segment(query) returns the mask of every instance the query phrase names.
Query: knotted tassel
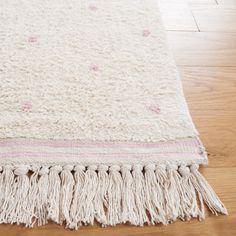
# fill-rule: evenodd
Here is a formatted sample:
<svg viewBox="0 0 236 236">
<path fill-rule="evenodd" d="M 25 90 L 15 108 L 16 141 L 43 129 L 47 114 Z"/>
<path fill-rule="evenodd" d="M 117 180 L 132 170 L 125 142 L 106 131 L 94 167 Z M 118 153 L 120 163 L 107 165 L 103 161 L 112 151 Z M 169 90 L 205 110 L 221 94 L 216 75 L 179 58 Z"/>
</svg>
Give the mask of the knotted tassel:
<svg viewBox="0 0 236 236">
<path fill-rule="evenodd" d="M 28 202 L 31 204 L 28 204 L 27 209 L 27 221 L 26 226 L 31 227 L 33 227 L 35 223 L 37 220 L 36 209 L 37 205 L 38 187 L 38 177 L 39 167 L 35 166 L 31 166 L 30 169 L 30 171 L 34 172 L 32 174 L 30 177 L 29 189 L 28 196 Z"/>
<path fill-rule="evenodd" d="M 203 176 L 202 176 L 198 170 L 199 166 L 200 165 L 194 164 L 190 166 L 191 174 L 195 177 L 196 181 L 193 181 L 193 184 L 195 189 L 202 197 L 204 201 L 213 214 L 221 213 L 227 215 L 229 215 L 228 214 L 227 210 L 214 191 Z"/>
<path fill-rule="evenodd" d="M 139 164 L 135 164 L 133 167 L 132 175 L 133 177 L 133 182 L 134 196 L 135 204 L 137 208 L 137 213 L 136 220 L 138 225 L 143 226 L 145 222 L 146 223 L 150 224 L 147 214 L 145 206 L 146 197 L 145 190 L 145 185 L 143 171 L 143 166 Z"/>
<path fill-rule="evenodd" d="M 190 219 L 190 216 L 188 206 L 188 199 L 186 195 L 186 190 L 188 190 L 189 189 L 184 189 L 181 181 L 182 179 L 182 178 L 178 171 L 178 166 L 174 164 L 172 164 L 169 169 L 172 173 L 171 173 L 175 182 L 176 189 L 178 193 L 178 194 L 176 197 L 178 196 L 177 204 L 179 204 L 178 207 L 178 216 L 181 220 Z"/>
<path fill-rule="evenodd" d="M 161 207 L 163 216 L 162 221 L 163 219 L 162 224 L 167 225 L 168 223 L 167 210 L 168 212 L 167 205 L 167 200 L 166 202 L 167 194 L 167 190 L 168 182 L 167 184 L 166 166 L 164 165 L 156 165 L 155 173 L 156 177 L 157 198 L 159 202 L 160 206 Z"/>
<path fill-rule="evenodd" d="M 48 196 L 48 200 L 49 204 L 48 209 L 48 219 L 50 219 L 54 221 L 59 224 L 62 224 L 62 221 L 60 209 L 60 200 L 61 184 L 61 180 L 59 174 L 62 170 L 62 167 L 60 166 L 54 166 L 50 168 L 49 175 L 49 179 Z"/>
<path fill-rule="evenodd" d="M 75 174 L 74 172 L 74 177 L 75 183 L 73 191 L 74 193 L 71 206 L 70 213 L 70 218 L 73 220 L 67 226 L 68 228 L 73 229 L 78 229 L 80 226 L 82 222 L 82 215 L 85 214 L 81 212 L 84 208 L 84 202 L 82 202 L 83 198 L 82 190 L 83 190 L 85 182 L 85 166 L 81 165 L 76 165 L 74 168 Z"/>
<path fill-rule="evenodd" d="M 90 165 L 87 170 L 85 174 L 85 182 L 83 190 L 85 198 L 84 201 L 84 217 L 83 221 L 85 224 L 89 224 L 93 225 L 94 224 L 95 214 L 95 204 L 97 204 L 94 200 L 97 192 L 98 184 L 98 177 L 96 172 L 97 168 L 97 166 L 95 165 Z"/>
<path fill-rule="evenodd" d="M 107 218 L 105 210 L 106 209 L 108 208 L 108 200 L 107 191 L 109 182 L 108 173 L 108 166 L 106 165 L 99 165 L 98 168 L 98 185 L 97 192 L 95 196 L 94 203 L 96 215 L 95 216 L 97 221 L 103 225 L 104 226 L 108 225 L 107 224 Z"/>
<path fill-rule="evenodd" d="M 183 210 L 184 213 L 187 220 L 190 220 L 191 217 L 195 217 L 193 218 L 199 217 L 199 219 L 202 219 L 204 216 L 204 208 L 203 211 L 199 208 L 197 199 L 197 195 L 192 183 L 191 179 L 190 170 L 187 166 L 183 165 L 181 165 L 178 170 L 182 177 L 181 180 L 182 195 L 181 197 L 182 201 L 181 202 Z"/>
<path fill-rule="evenodd" d="M 176 177 L 177 172 L 176 174 L 178 168 L 177 165 L 167 165 L 166 169 L 167 171 L 167 177 L 166 181 L 168 182 L 167 193 L 166 191 L 167 196 L 166 197 L 169 210 L 168 211 L 168 218 L 170 222 L 175 221 L 179 215 L 180 207 L 180 195 L 178 190 L 179 188 L 179 181 L 177 175 Z"/>
<path fill-rule="evenodd" d="M 16 223 L 18 224 L 23 223 L 28 224 L 27 219 L 28 213 L 27 211 L 29 202 L 28 201 L 28 194 L 30 183 L 28 175 L 29 167 L 25 165 L 19 165 L 14 171 L 14 173 L 16 177 L 15 181 L 12 187 L 14 192 L 14 197 L 13 195 L 14 201 L 13 203 L 9 208 L 8 222 L 12 224 L 12 223 Z"/>
<path fill-rule="evenodd" d="M 121 212 L 122 214 L 121 198 L 123 189 L 122 182 L 123 182 L 121 177 L 120 170 L 120 166 L 116 165 L 112 165 L 109 169 L 109 177 L 108 196 L 108 203 L 107 216 L 108 224 L 112 226 L 114 226 L 119 223 L 121 222 L 121 217 L 122 219 Z"/>
<path fill-rule="evenodd" d="M 136 219 L 137 213 L 137 208 L 135 204 L 134 193 L 133 177 L 131 173 L 132 166 L 127 164 L 121 167 L 121 170 L 123 182 L 122 201 L 122 222 L 124 223 L 129 222 L 132 224 L 136 225 L 138 224 L 138 220 Z"/>
<path fill-rule="evenodd" d="M 13 171 L 14 167 L 10 165 L 5 165 L 7 166 L 3 166 L 2 179 L 2 190 L 1 188 L 2 195 L 0 213 L 0 223 L 8 223 L 8 219 L 9 213 L 10 212 L 15 201 L 14 198 L 14 191 L 13 186 L 15 182 L 14 175 Z"/>
<path fill-rule="evenodd" d="M 45 166 L 41 168 L 38 173 L 39 177 L 38 184 L 38 189 L 36 199 L 36 215 L 38 219 L 38 226 L 44 225 L 48 223 L 47 218 L 49 203 L 48 197 L 49 193 L 48 194 L 49 186 L 49 168 L 46 166 Z"/>
<path fill-rule="evenodd" d="M 2 191 L 4 186 L 3 179 L 3 172 L 2 174 L 3 169 L 1 165 L 0 167 L 0 190 L 1 188 L 0 195 L 0 209 L 1 209 L 3 202 L 3 200 L 4 192 Z"/>
<path fill-rule="evenodd" d="M 167 166 L 162 164 L 156 166 L 156 172 L 155 170 L 157 181 L 160 187 L 163 194 L 163 200 L 160 196 L 160 202 L 162 202 L 162 205 L 164 210 L 165 218 L 165 223 L 163 224 L 168 224 L 170 220 L 171 221 L 176 217 L 177 213 L 173 216 L 173 212 L 175 211 L 175 207 L 173 206 L 172 199 L 174 197 L 170 197 L 169 189 L 172 189 L 170 188 L 171 184 L 169 178 L 168 180 L 167 171 Z"/>
<path fill-rule="evenodd" d="M 146 207 L 150 215 L 151 221 L 152 224 L 159 223 L 164 223 L 165 221 L 165 215 L 162 208 L 161 207 L 160 202 L 158 198 L 157 189 L 158 189 L 156 176 L 155 173 L 155 169 L 156 169 L 154 164 L 147 164 L 149 165 L 145 166 L 145 190 L 146 196 L 145 194 L 146 203 Z"/>
<path fill-rule="evenodd" d="M 97 166 L 93 165 L 90 165 L 84 175 L 84 183 L 80 193 L 79 192 L 78 201 L 78 207 L 76 217 L 75 215 L 76 222 L 82 222 L 85 224 L 93 224 L 94 222 L 95 215 L 94 208 L 94 198 L 96 194 L 98 181 L 97 180 L 97 174 L 96 172 Z M 70 224 L 69 228 L 70 227 L 74 226 L 74 224 Z"/>
<path fill-rule="evenodd" d="M 61 207 L 62 220 L 66 220 L 66 225 L 70 225 L 72 221 L 71 222 L 70 213 L 70 208 L 73 196 L 74 179 L 73 174 L 72 176 L 72 171 L 74 167 L 71 165 L 65 165 L 62 170 L 61 175 L 61 200 L 60 209 Z"/>
</svg>

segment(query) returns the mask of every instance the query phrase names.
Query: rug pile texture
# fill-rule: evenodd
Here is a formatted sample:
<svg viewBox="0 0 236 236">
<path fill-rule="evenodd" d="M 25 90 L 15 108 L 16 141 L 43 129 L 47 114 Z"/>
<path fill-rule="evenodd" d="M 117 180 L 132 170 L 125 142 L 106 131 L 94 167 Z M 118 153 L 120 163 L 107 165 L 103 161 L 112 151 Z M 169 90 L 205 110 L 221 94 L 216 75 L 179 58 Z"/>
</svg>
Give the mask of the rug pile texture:
<svg viewBox="0 0 236 236">
<path fill-rule="evenodd" d="M 77 229 L 81 226 L 98 222 L 103 226 L 112 226 L 123 223 L 128 223 L 139 226 L 158 223 L 167 224 L 179 219 L 186 220 L 193 218 L 204 219 L 204 204 L 215 214 L 220 213 L 227 214 L 227 210 L 204 178 L 198 170 L 199 165 L 207 165 L 207 156 L 190 116 L 175 63 L 168 49 L 158 7 L 157 0 L 21 0 L 0 0 L 0 223 L 22 223 L 27 226 L 42 225 L 52 221 L 72 229 Z"/>
</svg>

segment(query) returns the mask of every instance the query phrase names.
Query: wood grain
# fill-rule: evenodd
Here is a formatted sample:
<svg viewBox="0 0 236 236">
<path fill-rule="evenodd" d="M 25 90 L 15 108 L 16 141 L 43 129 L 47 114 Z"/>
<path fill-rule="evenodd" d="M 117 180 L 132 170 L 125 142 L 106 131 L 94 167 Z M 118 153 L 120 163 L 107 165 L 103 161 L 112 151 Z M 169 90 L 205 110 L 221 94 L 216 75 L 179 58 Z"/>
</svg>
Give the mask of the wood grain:
<svg viewBox="0 0 236 236">
<path fill-rule="evenodd" d="M 178 1 L 174 0 L 159 0 L 160 3 L 163 4 L 161 3 L 174 4 L 189 4 L 190 6 L 193 5 L 217 5 L 217 1 L 215 0 L 176 0 Z M 235 0 L 227 0 L 229 1 L 233 1 Z M 224 0 L 226 1 L 228 1 L 226 0 Z"/>
<path fill-rule="evenodd" d="M 191 5 L 217 5 L 217 1 L 215 0 L 187 0 L 187 2 Z"/>
<path fill-rule="evenodd" d="M 217 3 L 220 5 L 230 5 L 233 6 L 231 5 L 236 5 L 236 0 L 217 0 Z"/>
<path fill-rule="evenodd" d="M 191 111 L 194 116 L 211 116 L 213 117 L 218 116 L 223 117 L 227 117 L 231 116 L 236 118 L 236 77 L 235 79 L 236 71 L 236 67 L 191 67 L 179 66 L 178 69 L 184 86 L 185 96 L 187 98 Z"/>
<path fill-rule="evenodd" d="M 195 124 L 207 149 L 209 156 L 209 162 L 211 167 L 236 167 L 235 157 L 236 151 L 236 74 L 236 68 L 228 67 L 179 67 L 180 74 L 182 79 L 186 98 Z"/>
<path fill-rule="evenodd" d="M 194 66 L 236 66 L 236 33 L 208 32 L 178 32 L 168 31 L 167 34 L 170 47 L 174 55 L 177 65 Z"/>
<path fill-rule="evenodd" d="M 163 1 L 160 4 L 160 8 L 162 15 L 162 19 L 164 26 L 166 30 L 172 30 L 177 31 L 175 30 L 186 31 L 198 31 L 198 27 L 197 26 L 194 18 L 191 11 L 188 6 L 187 3 L 181 3 L 174 4 L 176 3 L 170 3 Z"/>
<path fill-rule="evenodd" d="M 197 24 L 200 31 L 211 31 L 232 32 L 236 32 L 236 5 L 232 6 L 233 5 L 217 5 L 213 6 L 204 6 L 192 7 L 192 12 Z"/>
<path fill-rule="evenodd" d="M 196 236 L 200 235 L 207 236 L 230 236 L 236 235 L 236 123 L 236 32 L 224 33 L 225 29 L 231 27 L 226 24 L 224 28 L 217 28 L 217 32 L 208 32 L 213 30 L 209 29 L 208 17 L 202 17 L 202 19 L 197 18 L 196 23 L 200 25 L 208 24 L 207 32 L 174 32 L 168 32 L 169 40 L 183 81 L 183 85 L 187 101 L 194 121 L 201 135 L 201 138 L 209 153 L 209 166 L 205 168 L 201 168 L 201 171 L 213 187 L 227 207 L 230 215 L 228 216 L 208 216 L 204 222 L 200 222 L 196 220 L 185 222 L 178 221 L 168 226 L 161 226 L 137 227 L 125 225 L 114 227 L 102 228 L 98 226 L 91 226 L 83 227 L 78 231 L 65 230 L 63 226 L 59 226 L 52 223 L 43 227 L 32 229 L 27 229 L 22 226 L 10 225 L 0 225 L 0 236 L 68 236 L 72 235 L 101 236 L 154 236 L 158 235 L 167 236 L 173 235 L 180 236 Z M 189 6 L 186 15 L 196 5 L 200 5 L 204 9 L 205 6 L 217 4 L 214 0 L 188 0 Z M 217 0 L 219 5 L 233 5 L 236 0 Z M 164 0 L 167 2 L 175 1 L 174 5 L 186 3 L 187 0 Z M 170 22 L 171 30 L 177 30 L 181 26 Z M 210 9 L 207 13 L 209 17 L 215 17 L 214 13 L 213 14 Z M 187 26 L 189 22 L 180 24 Z M 174 21 L 175 17 L 168 19 Z M 165 11 L 170 10 L 165 7 Z M 224 22 L 224 17 L 220 19 Z"/>
</svg>

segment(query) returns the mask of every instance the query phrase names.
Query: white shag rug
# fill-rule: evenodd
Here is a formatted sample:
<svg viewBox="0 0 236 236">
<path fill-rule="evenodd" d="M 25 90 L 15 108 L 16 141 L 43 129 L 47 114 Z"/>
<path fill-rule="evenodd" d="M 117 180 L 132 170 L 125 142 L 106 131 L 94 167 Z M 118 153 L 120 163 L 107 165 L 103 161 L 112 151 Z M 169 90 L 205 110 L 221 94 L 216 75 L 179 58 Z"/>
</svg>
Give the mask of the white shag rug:
<svg viewBox="0 0 236 236">
<path fill-rule="evenodd" d="M 184 97 L 181 84 L 174 60 L 168 50 L 158 7 L 156 0 L 69 0 L 23 0 L 19 1 L 7 0 L 0 0 L 0 177 L 0 223 L 22 223 L 27 226 L 42 225 L 50 220 L 75 230 L 82 225 L 92 224 L 96 221 L 105 226 L 126 223 L 138 225 L 162 223 L 167 224 L 177 219 L 204 218 L 204 202 L 213 213 L 227 214 L 227 210 L 203 177 L 198 171 L 199 164 L 207 164 L 207 157 L 191 119 Z"/>
</svg>

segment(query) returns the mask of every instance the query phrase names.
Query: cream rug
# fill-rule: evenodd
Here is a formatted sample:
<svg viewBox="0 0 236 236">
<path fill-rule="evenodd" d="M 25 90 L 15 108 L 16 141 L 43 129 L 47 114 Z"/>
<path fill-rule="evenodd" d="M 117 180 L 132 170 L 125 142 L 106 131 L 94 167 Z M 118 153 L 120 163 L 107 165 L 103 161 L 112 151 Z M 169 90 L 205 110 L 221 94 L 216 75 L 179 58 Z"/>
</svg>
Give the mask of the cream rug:
<svg viewBox="0 0 236 236">
<path fill-rule="evenodd" d="M 0 223 L 22 223 L 27 226 L 42 225 L 51 220 L 74 230 L 83 225 L 92 224 L 96 221 L 104 226 L 128 223 L 140 226 L 159 223 L 167 224 L 177 219 L 188 220 L 192 218 L 204 219 L 204 202 L 213 213 L 228 214 L 224 206 L 198 170 L 199 164 L 207 164 L 207 156 L 193 124 L 187 107 L 178 73 L 173 59 L 168 50 L 156 0 L 19 0 L 0 0 L 0 171 Z"/>
</svg>

